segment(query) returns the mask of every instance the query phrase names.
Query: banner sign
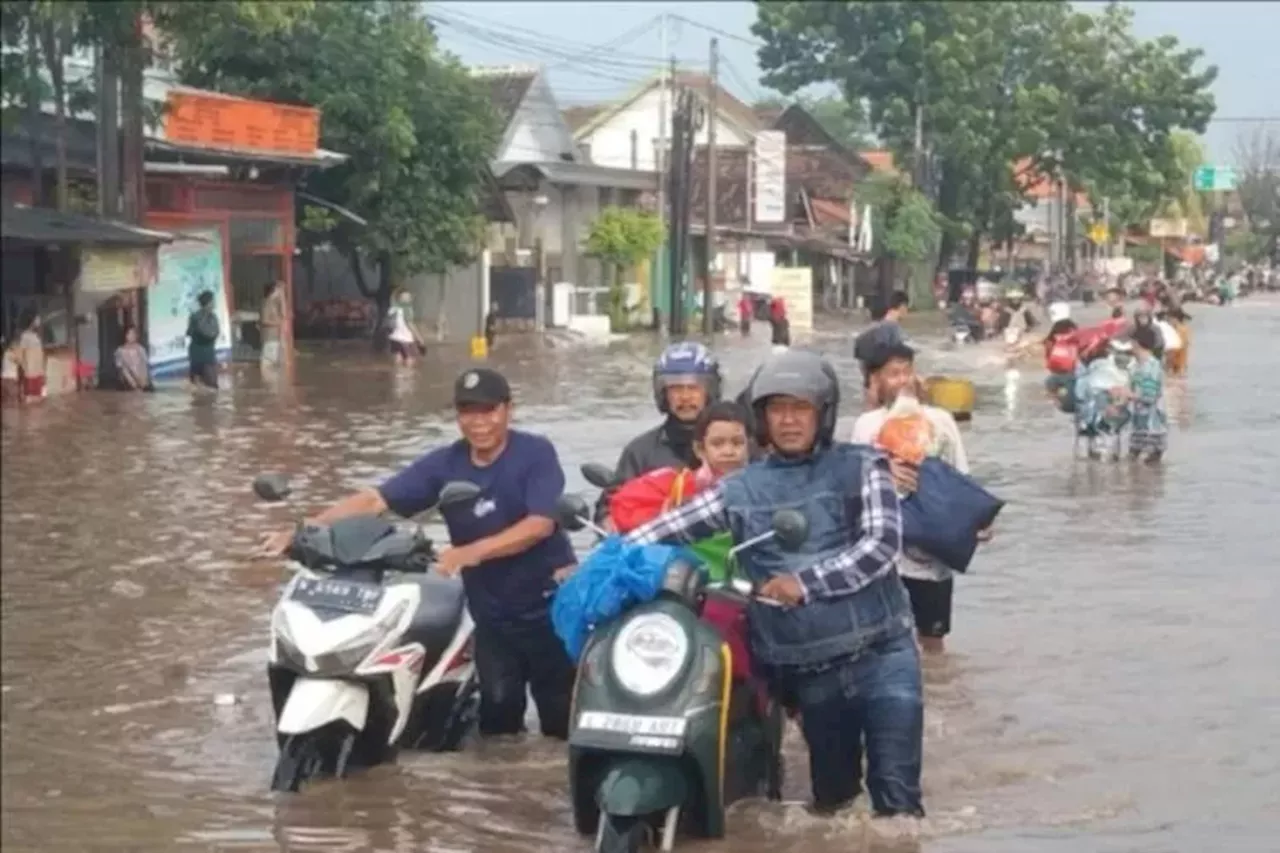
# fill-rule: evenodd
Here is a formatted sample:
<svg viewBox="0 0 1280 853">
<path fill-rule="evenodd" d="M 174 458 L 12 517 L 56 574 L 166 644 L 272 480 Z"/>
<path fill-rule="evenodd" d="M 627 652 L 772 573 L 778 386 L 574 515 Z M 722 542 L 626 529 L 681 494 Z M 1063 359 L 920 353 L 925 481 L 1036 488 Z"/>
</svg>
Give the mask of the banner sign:
<svg viewBox="0 0 1280 853">
<path fill-rule="evenodd" d="M 231 323 L 225 287 L 221 232 L 216 230 L 190 232 L 190 236 L 201 239 L 178 239 L 157 249 L 157 280 L 146 296 L 151 371 L 158 377 L 185 374 L 189 366 L 187 329 L 190 316 L 198 307 L 197 299 L 204 290 L 213 293 L 215 311 L 221 328 L 216 351 L 220 362 L 229 361 L 231 352 Z"/>
<path fill-rule="evenodd" d="M 787 222 L 786 165 L 786 136 L 784 131 L 762 131 L 756 134 L 755 143 L 754 222 L 764 224 L 774 224 Z"/>
</svg>

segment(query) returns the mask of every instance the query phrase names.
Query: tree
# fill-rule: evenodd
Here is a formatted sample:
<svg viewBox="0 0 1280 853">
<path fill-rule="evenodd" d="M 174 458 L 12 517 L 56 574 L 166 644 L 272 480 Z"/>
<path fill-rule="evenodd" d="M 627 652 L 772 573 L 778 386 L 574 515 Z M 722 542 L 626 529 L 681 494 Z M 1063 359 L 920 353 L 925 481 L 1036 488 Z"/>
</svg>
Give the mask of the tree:
<svg viewBox="0 0 1280 853">
<path fill-rule="evenodd" d="M 944 228 L 939 264 L 947 264 L 956 241 L 968 240 L 969 264 L 975 264 L 983 237 L 1008 230 L 1014 212 L 1023 202 L 1027 174 L 1014 174 L 1013 164 L 1028 159 L 1031 169 L 1102 196 L 1107 190 L 1156 203 L 1168 189 L 1177 164 L 1168 136 L 1178 127 L 1201 131 L 1214 106 L 1208 89 L 1215 71 L 1198 69 L 1199 52 L 1181 50 L 1174 38 L 1142 42 L 1130 33 L 1131 15 L 1111 6 L 1096 20 L 1059 2 L 969 3 L 935 2 L 854 2 L 840 3 L 760 2 L 754 31 L 765 43 L 758 54 L 767 84 L 787 93 L 815 83 L 836 83 L 850 102 L 865 101 L 871 129 L 906 163 L 914 162 L 917 184 L 936 197 Z"/>
<path fill-rule="evenodd" d="M 1270 239 L 1272 246 L 1280 235 L 1280 134 L 1269 128 L 1261 126 L 1251 131 L 1242 133 L 1237 140 L 1234 153 L 1237 172 L 1239 197 L 1251 231 Z"/>
<path fill-rule="evenodd" d="M 1051 97 L 1045 101 L 1050 143 L 1037 154 L 1036 165 L 1043 173 L 1066 179 L 1074 189 L 1086 191 L 1097 208 L 1104 197 L 1110 199 L 1113 217 L 1123 225 L 1142 223 L 1170 208 L 1194 220 L 1199 202 L 1189 190 L 1190 176 L 1201 154 L 1193 133 L 1202 133 L 1216 106 L 1209 88 L 1216 76 L 1215 67 L 1200 68 L 1201 51 L 1182 48 L 1173 36 L 1143 42 L 1132 33 L 1133 12 L 1113 2 L 1097 15 L 1074 13 L 1068 19 L 1044 59 L 1041 76 Z"/>
<path fill-rule="evenodd" d="M 357 227 L 313 206 L 304 211 L 299 240 L 308 247 L 328 241 L 346 256 L 361 290 L 384 314 L 393 291 L 407 276 L 444 271 L 474 259 L 484 230 L 479 204 L 498 127 L 492 106 L 470 74 L 454 58 L 440 52 L 432 29 L 416 5 L 391 2 L 344 2 L 299 6 L 290 17 L 265 26 L 245 9 L 225 7 L 199 21 L 198 29 L 177 25 L 170 30 L 182 80 L 188 84 L 261 99 L 314 106 L 322 111 L 321 145 L 348 155 L 348 162 L 310 177 L 307 190 L 353 211 L 368 221 L 368 227 Z M 367 256 L 380 262 L 378 283 L 366 282 L 361 259 Z"/>
<path fill-rule="evenodd" d="M 613 331 L 618 332 L 625 330 L 628 318 L 622 281 L 623 269 L 634 267 L 653 254 L 662 245 L 664 238 L 662 224 L 655 215 L 639 209 L 608 206 L 601 211 L 592 225 L 586 244 L 586 253 L 597 257 L 613 268 L 613 273 L 609 288 L 608 310 Z"/>
<path fill-rule="evenodd" d="M 911 267 L 936 256 L 943 229 L 940 219 L 929 200 L 902 176 L 877 174 L 871 176 L 858 189 L 859 201 L 870 206 L 872 213 L 872 255 L 878 260 L 881 292 L 888 293 L 899 268 L 909 271 Z"/>
</svg>

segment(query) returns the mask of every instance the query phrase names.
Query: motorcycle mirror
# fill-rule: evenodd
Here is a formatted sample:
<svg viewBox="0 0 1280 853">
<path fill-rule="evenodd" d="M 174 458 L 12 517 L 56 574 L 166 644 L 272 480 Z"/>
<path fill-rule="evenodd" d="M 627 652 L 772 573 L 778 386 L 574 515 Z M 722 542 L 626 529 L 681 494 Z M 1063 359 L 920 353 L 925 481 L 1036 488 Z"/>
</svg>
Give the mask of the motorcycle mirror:
<svg viewBox="0 0 1280 853">
<path fill-rule="evenodd" d="M 807 539 L 809 530 L 807 520 L 799 511 L 792 509 L 783 509 L 775 512 L 772 522 L 772 528 L 778 542 L 784 550 L 793 551 L 798 550 Z"/>
<path fill-rule="evenodd" d="M 273 502 L 281 502 L 288 498 L 292 491 L 287 474 L 274 473 L 276 474 L 263 474 L 254 479 L 252 488 L 257 497 L 264 501 Z"/>
<path fill-rule="evenodd" d="M 599 463 L 588 462 L 582 465 L 580 471 L 587 482 L 591 485 L 604 490 L 612 488 L 617 484 L 617 476 L 615 471 Z"/>
<path fill-rule="evenodd" d="M 465 481 L 451 481 L 444 484 L 440 491 L 437 503 L 441 506 L 445 506 L 462 503 L 476 499 L 482 492 L 481 488 L 473 483 Z"/>
<path fill-rule="evenodd" d="M 574 494 L 564 494 L 557 502 L 556 508 L 557 512 L 557 520 L 561 527 L 570 532 L 578 532 L 586 527 L 586 520 L 590 514 L 590 509 L 587 503 L 581 496 Z"/>
</svg>

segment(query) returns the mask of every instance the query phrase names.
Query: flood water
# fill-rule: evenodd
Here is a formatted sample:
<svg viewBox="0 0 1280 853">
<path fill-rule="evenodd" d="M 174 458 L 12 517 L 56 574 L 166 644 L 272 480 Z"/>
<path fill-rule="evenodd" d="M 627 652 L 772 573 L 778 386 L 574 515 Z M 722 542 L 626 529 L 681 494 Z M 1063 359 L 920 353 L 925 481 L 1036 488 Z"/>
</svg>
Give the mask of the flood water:
<svg viewBox="0 0 1280 853">
<path fill-rule="evenodd" d="M 2 558 L 3 674 L 2 846 L 5 851 L 406 851 L 443 853 L 587 850 L 571 828 L 562 748 L 546 742 L 478 743 L 449 756 L 402 754 L 398 764 L 288 797 L 266 791 L 275 751 L 264 673 L 266 622 L 285 570 L 247 555 L 264 530 L 290 523 L 293 514 L 378 478 L 454 431 L 446 409 L 451 381 L 464 360 L 450 352 L 410 371 L 375 361 L 362 349 L 337 347 L 304 352 L 293 380 L 265 379 L 249 366 L 214 400 L 174 389 L 147 396 L 87 394 L 3 414 Z M 968 374 L 980 387 L 980 408 L 965 434 L 977 474 L 1010 503 L 970 575 L 957 580 L 956 623 L 946 656 L 926 663 L 926 820 L 919 826 L 879 827 L 857 814 L 822 822 L 801 810 L 807 790 L 803 745 L 791 734 L 787 803 L 735 805 L 724 843 L 688 842 L 706 853 L 922 851 L 929 853 L 1276 851 L 1280 834 L 1280 638 L 1277 529 L 1280 525 L 1280 299 L 1257 297 L 1226 309 L 1196 306 L 1190 378 L 1169 388 L 1172 440 L 1163 468 L 1072 461 L 1069 423 L 1044 400 L 1035 363 L 1013 378 L 990 351 L 925 349 L 923 368 Z M 610 347 L 502 341 L 492 360 L 514 381 L 520 425 L 554 438 L 572 488 L 583 488 L 577 465 L 612 459 L 631 434 L 656 421 L 647 378 L 655 341 L 635 340 Z M 717 344 L 734 392 L 767 348 L 762 327 L 751 342 L 728 336 Z M 292 471 L 300 501 L 291 507 L 256 505 L 247 486 L 263 469 Z M 856 414 L 861 398 L 846 328 L 815 336 L 847 378 L 845 415 Z"/>
</svg>

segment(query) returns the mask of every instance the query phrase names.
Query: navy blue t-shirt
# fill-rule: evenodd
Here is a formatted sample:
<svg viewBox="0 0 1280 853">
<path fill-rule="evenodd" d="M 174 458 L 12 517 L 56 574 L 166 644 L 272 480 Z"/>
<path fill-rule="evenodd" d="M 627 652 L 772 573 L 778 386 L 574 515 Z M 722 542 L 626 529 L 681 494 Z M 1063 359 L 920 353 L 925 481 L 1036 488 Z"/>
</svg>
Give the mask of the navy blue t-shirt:
<svg viewBox="0 0 1280 853">
<path fill-rule="evenodd" d="M 502 454 L 486 466 L 477 466 L 471 461 L 469 445 L 464 439 L 429 452 L 380 485 L 379 492 L 390 510 L 407 518 L 435 506 L 442 485 L 450 481 L 472 482 L 483 490 L 476 500 L 440 508 L 454 546 L 465 545 L 501 532 L 531 515 L 552 518 L 566 482 L 554 446 L 544 437 L 512 429 Z M 568 536 L 560 529 L 521 554 L 490 560 L 461 572 L 472 615 L 480 623 L 504 622 L 546 608 L 546 592 L 553 587 L 553 571 L 576 561 Z"/>
</svg>

